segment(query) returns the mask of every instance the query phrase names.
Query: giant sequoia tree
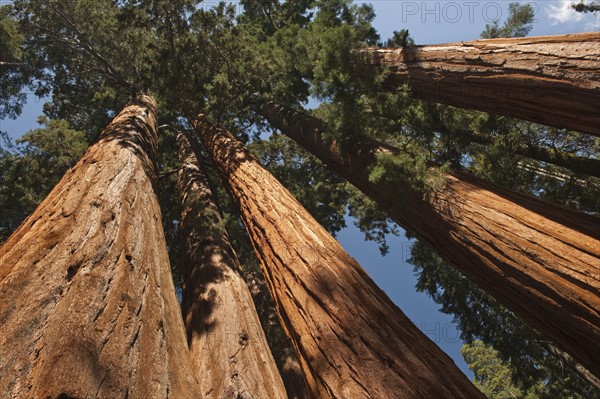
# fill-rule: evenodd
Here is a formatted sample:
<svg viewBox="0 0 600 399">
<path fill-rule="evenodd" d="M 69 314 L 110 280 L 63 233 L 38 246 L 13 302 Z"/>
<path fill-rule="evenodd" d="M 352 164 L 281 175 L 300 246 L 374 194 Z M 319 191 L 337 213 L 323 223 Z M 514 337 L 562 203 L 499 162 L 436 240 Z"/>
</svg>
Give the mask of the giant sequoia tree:
<svg viewBox="0 0 600 399">
<path fill-rule="evenodd" d="M 365 49 L 360 52 L 370 64 L 388 67 L 390 72 L 384 86 L 395 87 L 409 82 L 413 94 L 420 98 L 478 110 L 512 116 L 548 125 L 575 130 L 600 136 L 600 117 L 598 113 L 600 86 L 600 76 L 597 66 L 600 61 L 600 32 L 558 36 L 547 36 L 528 38 L 494 39 L 426 46 L 412 46 L 395 49 Z"/>
<path fill-rule="evenodd" d="M 513 149 L 523 149 L 524 143 L 593 160 L 598 148 L 593 139 L 559 129 L 551 130 L 539 126 L 534 133 L 524 131 L 524 141 L 515 140 L 517 129 L 507 129 L 504 119 L 438 104 L 433 107 L 410 97 L 407 91 L 381 90 L 379 69 L 355 61 L 356 49 L 379 45 L 379 37 L 371 24 L 375 15 L 371 6 L 354 4 L 350 0 L 242 1 L 243 10 L 227 4 L 211 6 L 198 0 L 113 1 L 107 0 L 66 2 L 54 0 L 16 0 L 9 6 L 3 7 L 0 14 L 0 69 L 0 116 L 18 114 L 24 97 L 22 88 L 53 96 L 43 109 L 51 124 L 69 126 L 77 132 L 77 141 L 96 142 L 98 131 L 109 122 L 129 96 L 141 89 L 150 89 L 159 98 L 159 123 L 189 130 L 185 116 L 191 110 L 199 110 L 225 126 L 243 142 L 254 136 L 252 146 L 269 167 L 328 231 L 335 234 L 344 224 L 347 205 L 369 237 L 381 238 L 390 229 L 385 215 L 348 186 L 279 134 L 272 140 L 259 140 L 256 133 L 263 132 L 263 121 L 248 109 L 248 98 L 256 92 L 285 104 L 297 106 L 312 94 L 323 102 L 316 113 L 327 118 L 328 132 L 342 143 L 364 134 L 409 150 L 410 155 L 402 158 L 403 165 L 431 160 L 460 166 L 462 159 L 471 159 L 480 176 L 499 183 L 507 174 L 510 187 L 526 188 L 560 203 L 571 202 L 588 213 L 598 209 L 597 179 L 577 176 L 564 169 L 557 169 L 547 160 L 533 161 L 515 157 Z M 68 166 L 75 164 L 80 153 L 62 149 L 73 146 L 50 129 L 40 134 L 58 138 L 48 145 L 37 138 L 26 151 L 0 151 L 0 207 L 11 211 L 2 215 L 2 236 L 9 234 L 35 206 Z M 155 183 L 162 209 L 163 223 L 176 282 L 182 276 L 179 252 L 182 236 L 175 173 L 179 167 L 176 139 L 170 128 L 161 133 Z M 261 320 L 277 359 L 282 359 L 284 353 L 270 301 L 258 272 L 258 262 L 239 220 L 228 216 L 217 227 L 226 222 L 232 243 L 250 277 Z M 324 376 L 331 385 L 339 387 L 343 384 L 334 369 L 339 351 L 319 354 L 313 358 L 301 353 L 313 387 L 321 386 L 314 375 Z M 332 284 L 337 289 L 327 294 L 344 296 L 341 301 L 328 302 L 328 316 L 336 316 L 336 308 L 347 309 L 348 292 L 358 298 L 380 292 L 367 280 L 360 283 L 369 288 L 364 292 L 347 287 L 336 276 L 323 282 L 326 288 Z M 345 339 L 355 340 L 354 329 L 348 327 L 342 336 L 340 326 L 328 331 L 319 323 L 302 338 L 290 331 L 299 349 L 323 336 L 322 332 L 335 331 L 339 336 L 332 337 L 333 347 L 343 348 Z M 417 381 L 411 373 L 408 394 L 419 395 L 428 389 L 439 389 L 440 378 L 461 381 L 452 365 L 448 377 L 426 373 L 427 379 Z M 276 299 L 285 316 L 299 325 L 304 314 L 295 312 L 308 306 L 304 303 L 297 304 L 280 292 Z M 493 143 L 467 145 L 458 142 L 457 133 L 464 129 L 493 137 Z M 216 205 L 230 215 L 238 213 L 239 203 L 231 203 L 222 187 L 213 184 Z M 196 319 L 192 316 L 189 321 L 193 351 L 204 338 L 214 339 L 225 346 L 250 348 L 239 343 L 193 333 Z M 425 368 L 447 361 L 434 346 L 423 344 L 436 354 L 430 365 L 425 359 L 415 360 L 417 375 Z M 398 313 L 387 300 L 381 300 L 381 308 L 370 313 L 385 320 Z M 398 162 L 378 163 L 375 172 L 380 177 L 387 178 L 397 170 Z M 188 314 L 204 317 L 207 313 L 192 297 L 185 305 Z M 513 22 L 505 27 L 490 26 L 490 36 L 496 35 L 496 30 L 521 34 L 526 31 Z M 200 289 L 200 298 L 205 299 L 194 275 L 187 274 L 182 282 L 187 292 Z M 177 348 L 161 366 L 153 361 L 144 367 L 167 367 L 181 353 Z M 394 371 L 403 372 L 412 366 L 398 360 L 407 353 L 389 355 L 399 366 Z M 406 45 L 411 41 L 405 30 L 389 43 Z M 130 288 L 134 291 L 141 287 L 147 296 L 157 287 L 142 282 Z M 422 167 L 408 181 L 408 186 L 423 183 Z M 194 224 L 183 223 L 188 235 L 207 233 L 207 228 L 199 232 Z M 377 330 L 380 320 L 371 319 L 371 326 L 360 325 L 360 332 Z M 236 386 L 236 377 L 221 374 L 223 385 Z M 114 249 L 123 234 L 113 241 L 107 238 L 108 251 Z M 372 371 L 364 375 L 352 364 L 360 378 L 374 380 Z M 151 224 L 144 219 L 144 224 L 131 223 L 128 228 L 147 228 Z M 270 211 L 263 216 L 256 212 L 258 222 L 268 221 Z M 262 240 L 259 250 L 266 254 L 271 248 Z M 57 166 L 41 174 L 38 165 Z M 328 368 L 318 368 L 314 359 L 321 360 Z M 241 319 L 251 320 L 249 313 L 236 314 Z M 193 371 L 192 377 L 205 378 L 201 371 Z M 223 318 L 212 312 L 216 326 Z M 392 345 L 400 345 L 395 339 L 405 339 L 390 335 Z M 256 238 L 262 231 L 257 228 L 249 232 Z M 393 371 L 375 367 L 381 375 Z M 565 103 L 574 99 L 570 94 L 564 94 Z M 56 309 L 69 303 L 62 298 Z M 328 235 L 327 245 L 337 248 Z M 56 152 L 61 162 L 52 164 Z M 80 273 L 74 273 L 72 280 L 79 281 Z M 79 373 L 74 371 L 70 379 L 77 380 Z M 378 364 L 375 357 L 364 364 Z M 132 376 L 144 374 L 138 367 Z M 349 380 L 347 390 L 357 387 Z M 51 249 L 46 256 L 59 256 Z M 546 72 L 561 67 L 549 65 Z M 50 345 L 42 348 L 42 354 L 51 349 Z M 271 223 L 266 231 L 273 232 L 275 228 Z M 149 304 L 142 301 L 144 314 Z M 387 353 L 388 347 L 373 352 Z M 385 116 L 375 122 L 376 113 Z M 413 327 L 403 327 L 402 331 L 413 331 Z M 106 396 L 120 396 L 111 390 Z M 487 320 L 494 315 L 486 314 L 481 320 Z M 531 368 L 523 367 L 526 373 L 533 373 Z M 504 328 L 501 322 L 491 328 Z M 82 368 L 82 381 L 88 369 Z M 373 392 L 387 388 L 375 386 Z M 237 162 L 228 158 L 224 164 Z M 130 244 L 141 248 L 142 242 Z M 264 370 L 268 375 L 271 369 L 268 365 Z M 102 386 L 107 386 L 111 373 Z M 12 342 L 18 338 L 2 338 Z M 60 251 L 62 240 L 55 248 Z"/>
<path fill-rule="evenodd" d="M 272 123 L 351 182 L 379 204 L 397 222 L 434 248 L 475 282 L 556 342 L 595 374 L 600 375 L 597 359 L 600 355 L 600 298 L 597 293 L 600 288 L 600 235 L 597 218 L 580 214 L 569 209 L 549 204 L 458 173 L 442 175 L 443 181 L 430 192 L 422 193 L 416 185 L 428 183 L 415 180 L 414 171 L 401 166 L 389 167 L 382 176 L 372 177 L 371 170 L 378 162 L 393 165 L 395 156 L 399 160 L 403 156 L 398 149 L 369 139 L 358 140 L 352 144 L 345 144 L 346 150 L 334 141 L 327 143 L 321 138 L 325 128 L 318 119 L 271 102 L 264 102 L 254 108 Z"/>
<path fill-rule="evenodd" d="M 595 399 L 600 398 L 600 380 L 542 334 L 534 329 L 463 275 L 458 269 L 445 262 L 424 244 L 417 241 L 412 247 L 409 262 L 415 265 L 415 271 L 418 275 L 417 289 L 428 293 L 440 305 L 443 312 L 451 314 L 461 333 L 461 338 L 469 344 L 479 339 L 487 346 L 492 346 L 511 371 L 511 379 L 519 386 L 525 389 L 537 386 L 544 397 L 566 397 Z"/>
<path fill-rule="evenodd" d="M 565 168 L 582 175 L 600 178 L 600 159 L 579 156 L 570 152 L 566 152 L 556 148 L 550 148 L 533 145 L 526 143 L 518 143 L 513 147 L 515 153 L 534 160 Z M 469 131 L 467 130 L 453 131 L 446 126 L 441 124 L 437 126 L 440 132 L 453 138 L 478 144 L 482 146 L 493 146 L 496 142 L 496 138 L 486 133 Z"/>
<path fill-rule="evenodd" d="M 168 398 L 201 397 L 190 365 L 183 326 L 170 272 L 159 206 L 153 186 L 156 182 L 157 127 L 155 101 L 147 96 L 142 96 L 128 104 L 102 133 L 100 139 L 66 175 L 33 213 L 0 248 L 0 319 L 3 325 L 0 340 L 0 391 L 4 397 L 103 397 Z"/>
<path fill-rule="evenodd" d="M 210 397 L 284 398 L 286 392 L 263 331 L 248 287 L 241 274 L 241 266 L 225 231 L 207 179 L 185 136 L 179 132 L 177 139 L 182 166 L 179 172 L 178 183 L 183 211 L 181 219 L 181 235 L 184 243 L 182 308 L 194 370 L 200 382 L 202 392 Z"/>
<path fill-rule="evenodd" d="M 240 209 L 242 219 L 248 231 L 278 309 L 279 316 L 298 354 L 312 394 L 320 398 L 389 398 L 481 396 L 447 356 L 421 332 L 410 321 L 373 282 L 355 260 L 351 258 L 270 173 L 263 169 L 255 159 L 231 134 L 201 118 L 196 123 L 196 130 L 209 153 L 222 179 Z"/>
</svg>

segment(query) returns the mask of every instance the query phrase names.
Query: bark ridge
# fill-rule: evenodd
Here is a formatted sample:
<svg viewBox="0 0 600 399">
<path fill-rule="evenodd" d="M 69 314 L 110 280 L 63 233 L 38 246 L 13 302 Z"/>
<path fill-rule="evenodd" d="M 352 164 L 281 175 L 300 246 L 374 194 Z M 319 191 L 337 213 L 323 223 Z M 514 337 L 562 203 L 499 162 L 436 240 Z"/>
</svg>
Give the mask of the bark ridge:
<svg viewBox="0 0 600 399">
<path fill-rule="evenodd" d="M 438 45 L 410 46 L 397 49 L 380 49 L 372 48 L 360 50 L 359 54 L 367 64 L 387 67 L 390 72 L 383 86 L 395 88 L 409 82 L 411 90 L 416 97 L 461 107 L 510 116 L 546 125 L 573 130 L 600 136 L 600 32 L 578 34 L 517 38 L 487 39 Z"/>
<path fill-rule="evenodd" d="M 319 398 L 430 398 L 483 397 L 447 355 L 443 352 L 419 330 L 369 277 L 355 260 L 349 256 L 326 230 L 320 226 L 284 187 L 228 132 L 201 119 L 196 124 L 196 129 L 224 182 L 241 211 L 242 217 L 260 260 L 282 322 L 294 345 L 313 395 Z"/>
<path fill-rule="evenodd" d="M 230 243 L 229 237 L 222 225 L 220 213 L 214 201 L 208 180 L 199 162 L 199 151 L 193 151 L 194 143 L 186 138 L 182 132 L 177 137 L 181 167 L 178 177 L 179 192 L 183 208 L 180 226 L 184 244 L 183 271 L 184 275 L 182 308 L 191 358 L 205 398 L 235 398 L 239 399 L 268 398 L 278 399 L 286 397 L 285 388 L 265 336 L 249 289 L 241 274 L 240 263 Z"/>
<path fill-rule="evenodd" d="M 600 376 L 600 262 L 600 218 L 585 214 L 458 173 L 446 174 L 444 187 L 424 198 L 423 193 L 402 189 L 369 180 L 369 169 L 376 161 L 378 154 L 399 153 L 398 149 L 366 138 L 359 142 L 350 150 L 342 152 L 335 141 L 325 143 L 322 138 L 323 126 L 319 119 L 271 102 L 266 102 L 254 107 L 274 126 L 293 139 L 379 204 L 399 224 L 430 246 L 473 281 L 533 326 L 554 340 L 559 346 L 596 375 Z"/>
<path fill-rule="evenodd" d="M 184 329 L 171 275 L 158 202 L 153 187 L 157 143 L 156 104 L 150 96 L 143 96 L 127 105 L 104 131 L 99 140 L 63 178 L 50 194 L 0 249 L 0 396 L 10 398 L 200 398 L 196 380 L 191 373 Z"/>
</svg>

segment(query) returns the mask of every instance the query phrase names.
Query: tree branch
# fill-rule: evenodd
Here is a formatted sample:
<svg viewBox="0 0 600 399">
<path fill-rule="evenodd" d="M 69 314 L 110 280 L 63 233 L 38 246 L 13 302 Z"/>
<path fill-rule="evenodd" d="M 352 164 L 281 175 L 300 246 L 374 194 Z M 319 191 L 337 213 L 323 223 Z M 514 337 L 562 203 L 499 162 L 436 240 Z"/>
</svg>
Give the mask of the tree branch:
<svg viewBox="0 0 600 399">
<path fill-rule="evenodd" d="M 135 94 L 137 91 L 134 85 L 127 81 L 117 69 L 91 44 L 86 40 L 84 35 L 73 21 L 53 5 L 52 4 L 48 4 L 49 9 L 53 11 L 57 15 L 65 22 L 75 35 L 73 38 L 78 45 L 82 47 L 85 51 L 103 65 L 106 70 L 103 74 L 131 92 Z"/>
</svg>

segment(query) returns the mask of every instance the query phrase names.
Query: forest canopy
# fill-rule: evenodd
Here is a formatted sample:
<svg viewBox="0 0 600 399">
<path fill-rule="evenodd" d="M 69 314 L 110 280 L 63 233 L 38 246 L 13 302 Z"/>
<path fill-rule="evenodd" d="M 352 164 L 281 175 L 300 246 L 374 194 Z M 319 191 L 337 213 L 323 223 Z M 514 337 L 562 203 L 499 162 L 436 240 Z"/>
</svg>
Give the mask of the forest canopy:
<svg viewBox="0 0 600 399">
<path fill-rule="evenodd" d="M 184 280 L 181 227 L 182 205 L 177 193 L 178 131 L 192 136 L 197 115 L 225 127 L 270 171 L 332 236 L 352 222 L 385 254 L 390 250 L 386 239 L 402 231 L 383 208 L 275 126 L 257 110 L 257 103 L 271 102 L 297 110 L 320 122 L 323 141 L 350 153 L 356 144 L 371 140 L 399 150 L 378 156 L 368 171 L 368 182 L 398 188 L 398 195 L 427 199 L 445 186 L 449 174 L 465 175 L 593 217 L 600 215 L 600 137 L 501 115 L 416 98 L 408 83 L 390 90 L 386 83 L 390 68 L 375 68 L 361 60 L 361 49 L 406 48 L 418 45 L 401 25 L 391 38 L 382 38 L 374 27 L 375 11 L 371 5 L 342 0 L 251 1 L 215 4 L 193 0 L 16 0 L 0 7 L 0 119 L 19 117 L 28 92 L 47 99 L 38 127 L 14 142 L 3 131 L 0 146 L 0 242 L 6 241 L 93 143 L 98 143 L 102 131 L 129 100 L 144 92 L 156 98 L 158 124 L 157 191 L 173 278 L 178 288 Z M 470 280 L 426 244 L 414 238 L 410 258 L 417 280 L 416 289 L 429 295 L 456 322 L 466 343 L 462 353 L 474 373 L 477 386 L 491 397 L 600 398 L 598 379 L 581 371 L 581 365 L 549 339 Z M 281 369 L 292 349 L 276 317 L 277 306 L 271 298 L 239 210 L 222 184 L 214 161 L 204 149 L 199 155 L 221 215 L 219 226 L 224 228 L 240 261 L 243 276 L 248 283 L 276 362 Z M 507 17 L 482 27 L 481 39 L 527 37 L 535 16 L 530 4 L 510 3 Z M 577 11 L 596 12 L 594 3 L 573 5 Z M 418 232 L 406 230 L 407 238 L 418 236 Z"/>
</svg>

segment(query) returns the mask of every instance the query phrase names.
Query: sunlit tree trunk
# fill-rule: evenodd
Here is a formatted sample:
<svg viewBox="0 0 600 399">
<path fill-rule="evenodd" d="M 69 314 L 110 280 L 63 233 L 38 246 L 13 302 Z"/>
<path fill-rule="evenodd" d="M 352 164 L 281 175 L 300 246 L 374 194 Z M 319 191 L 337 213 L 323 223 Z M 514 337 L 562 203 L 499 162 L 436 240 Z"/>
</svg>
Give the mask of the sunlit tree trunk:
<svg viewBox="0 0 600 399">
<path fill-rule="evenodd" d="M 592 32 L 570 35 L 491 39 L 437 45 L 417 46 L 389 49 L 370 48 L 359 51 L 367 63 L 389 68 L 390 73 L 383 85 L 389 88 L 394 88 L 408 82 L 412 92 L 416 97 L 466 108 L 515 117 L 546 125 L 575 130 L 600 136 L 600 57 L 600 33 Z"/>
<path fill-rule="evenodd" d="M 346 253 L 330 234 L 325 231 L 295 199 L 230 133 L 201 119 L 196 124 L 196 129 L 231 195 L 238 206 L 275 301 L 281 321 L 294 345 L 312 393 L 317 398 L 435 398 L 482 397 L 481 393 L 474 387 L 450 359 L 411 322 L 372 281 L 356 261 Z"/>
<path fill-rule="evenodd" d="M 205 398 L 286 398 L 286 392 L 260 323 L 249 289 L 241 274 L 240 264 L 230 242 L 217 207 L 213 200 L 208 181 L 186 137 L 180 132 L 177 137 L 181 167 L 178 178 L 178 186 L 182 205 L 181 234 L 183 241 L 183 296 L 182 309 L 192 361 Z"/>
<path fill-rule="evenodd" d="M 386 183 L 376 183 L 369 180 L 369 170 L 380 153 L 400 153 L 398 149 L 366 138 L 347 151 L 341 151 L 336 142 L 325 143 L 322 138 L 323 126 L 318 119 L 271 102 L 265 102 L 254 107 L 274 126 L 279 129 L 344 177 L 387 211 L 391 218 L 436 251 L 473 281 L 529 323 L 554 340 L 559 346 L 596 375 L 600 375 L 600 235 L 600 218 L 587 215 L 457 173 L 446 175 L 443 189 L 433 192 L 424 199 L 423 193 L 395 187 Z"/>
<path fill-rule="evenodd" d="M 155 102 L 151 97 L 142 96 L 127 105 L 104 131 L 99 140 L 65 176 L 35 211 L 0 248 L 0 397 L 8 398 L 200 398 L 197 382 L 191 370 L 184 328 L 172 281 L 158 202 L 154 191 L 157 132 Z"/>
</svg>

